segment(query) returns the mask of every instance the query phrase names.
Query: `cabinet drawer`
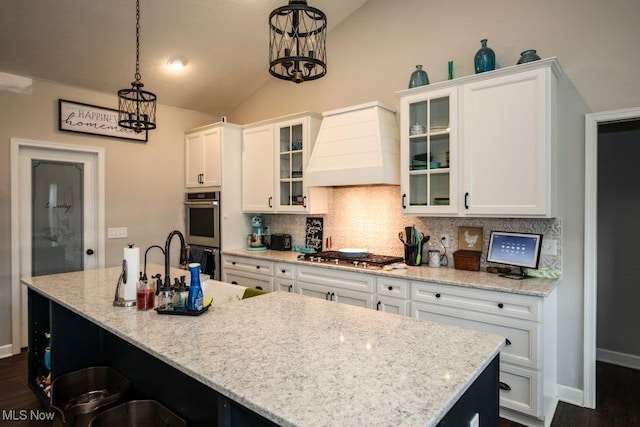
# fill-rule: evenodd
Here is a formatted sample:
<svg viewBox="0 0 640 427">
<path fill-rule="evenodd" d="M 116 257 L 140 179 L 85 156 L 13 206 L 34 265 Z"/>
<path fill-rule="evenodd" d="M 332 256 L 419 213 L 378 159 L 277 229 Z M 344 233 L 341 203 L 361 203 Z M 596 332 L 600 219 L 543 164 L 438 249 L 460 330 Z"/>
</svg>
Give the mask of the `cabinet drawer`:
<svg viewBox="0 0 640 427">
<path fill-rule="evenodd" d="M 407 299 L 395 298 L 383 295 L 378 295 L 376 302 L 375 309 L 379 311 L 396 314 L 404 316 L 408 316 L 410 313 L 409 306 L 409 302 Z"/>
<path fill-rule="evenodd" d="M 275 291 L 294 292 L 294 281 L 290 279 L 285 279 L 277 277 L 274 279 L 273 290 Z"/>
<path fill-rule="evenodd" d="M 273 289 L 273 277 L 241 271 L 227 270 L 223 272 L 223 281 L 229 283 L 236 284 L 242 286 L 260 289 L 271 292 Z"/>
<path fill-rule="evenodd" d="M 227 255 L 223 255 L 223 270 L 226 269 L 255 273 L 265 275 L 273 275 L 274 262 L 270 261 Z"/>
<path fill-rule="evenodd" d="M 506 364 L 501 364 L 500 375 L 500 406 L 533 416 L 538 417 L 542 415 L 542 409 L 539 404 L 542 398 L 541 382 L 539 380 L 540 373 L 535 371 Z"/>
<path fill-rule="evenodd" d="M 541 300 L 536 297 L 466 288 L 448 285 L 443 285 L 421 282 L 411 282 L 412 301 L 425 302 L 479 312 L 527 320 L 538 321 L 541 313 L 540 306 Z"/>
<path fill-rule="evenodd" d="M 540 347 L 539 338 L 539 324 L 534 322 L 515 319 L 481 313 L 476 313 L 460 309 L 443 307 L 439 305 L 416 302 L 411 302 L 411 308 L 412 316 L 419 319 L 437 322 L 504 336 L 507 341 L 501 352 L 501 361 L 535 369 L 539 368 L 541 361 L 537 351 Z"/>
<path fill-rule="evenodd" d="M 318 268 L 303 266 L 298 266 L 296 270 L 296 282 L 303 282 L 327 286 L 333 288 L 341 288 L 361 292 L 365 292 L 373 294 L 375 289 L 375 280 L 374 276 L 365 274 L 348 272 L 326 268 Z"/>
<path fill-rule="evenodd" d="M 404 280 L 391 278 L 381 277 L 377 277 L 376 282 L 377 294 L 397 298 L 401 298 L 405 299 L 409 297 L 409 282 Z"/>
<path fill-rule="evenodd" d="M 295 265 L 283 263 L 276 263 L 275 268 L 275 276 L 277 277 L 294 280 L 295 278 Z"/>
</svg>

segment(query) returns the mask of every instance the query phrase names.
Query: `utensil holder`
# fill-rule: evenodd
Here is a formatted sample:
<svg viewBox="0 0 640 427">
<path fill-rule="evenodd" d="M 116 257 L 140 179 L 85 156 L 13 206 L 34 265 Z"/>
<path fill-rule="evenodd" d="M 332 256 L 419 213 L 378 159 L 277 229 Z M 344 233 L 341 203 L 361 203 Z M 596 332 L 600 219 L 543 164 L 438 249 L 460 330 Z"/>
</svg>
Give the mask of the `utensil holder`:
<svg viewBox="0 0 640 427">
<path fill-rule="evenodd" d="M 420 245 L 418 244 L 408 244 L 404 243 L 404 255 L 405 263 L 410 266 L 417 266 L 421 264 L 416 262 Z"/>
</svg>

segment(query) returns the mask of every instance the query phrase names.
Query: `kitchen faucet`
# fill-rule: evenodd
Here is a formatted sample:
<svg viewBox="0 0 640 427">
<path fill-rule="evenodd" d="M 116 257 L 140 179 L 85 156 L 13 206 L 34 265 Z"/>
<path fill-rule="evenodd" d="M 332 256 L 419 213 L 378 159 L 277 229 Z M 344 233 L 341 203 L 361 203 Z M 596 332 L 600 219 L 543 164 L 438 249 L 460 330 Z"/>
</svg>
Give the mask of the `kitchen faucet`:
<svg viewBox="0 0 640 427">
<path fill-rule="evenodd" d="M 165 280 L 164 284 L 166 288 L 171 286 L 169 271 L 170 269 L 170 246 L 172 238 L 176 235 L 180 238 L 181 249 L 180 251 L 181 257 L 180 261 L 184 260 L 185 264 L 189 262 L 189 248 L 186 244 L 183 234 L 177 230 L 173 230 L 168 236 L 165 243 L 164 255 L 165 259 L 164 263 L 165 269 Z"/>
</svg>

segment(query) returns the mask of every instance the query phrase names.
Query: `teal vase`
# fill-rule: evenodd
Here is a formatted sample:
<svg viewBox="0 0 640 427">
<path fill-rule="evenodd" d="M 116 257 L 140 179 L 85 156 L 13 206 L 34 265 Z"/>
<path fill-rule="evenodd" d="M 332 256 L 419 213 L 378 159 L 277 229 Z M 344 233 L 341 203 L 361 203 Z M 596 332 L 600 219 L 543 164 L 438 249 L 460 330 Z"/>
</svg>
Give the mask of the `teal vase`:
<svg viewBox="0 0 640 427">
<path fill-rule="evenodd" d="M 521 57 L 520 58 L 517 62 L 517 64 L 521 64 L 534 61 L 536 61 L 542 59 L 537 55 L 536 50 L 532 49 L 528 50 L 526 50 L 521 53 Z"/>
<path fill-rule="evenodd" d="M 487 46 L 487 39 L 482 39 L 481 42 L 482 47 L 477 52 L 474 58 L 475 70 L 476 74 L 488 71 L 495 70 L 495 54 L 493 50 Z"/>
<path fill-rule="evenodd" d="M 417 87 L 419 86 L 428 85 L 429 81 L 427 73 L 422 69 L 422 65 L 416 65 L 416 69 L 411 75 L 409 84 L 409 88 Z"/>
</svg>

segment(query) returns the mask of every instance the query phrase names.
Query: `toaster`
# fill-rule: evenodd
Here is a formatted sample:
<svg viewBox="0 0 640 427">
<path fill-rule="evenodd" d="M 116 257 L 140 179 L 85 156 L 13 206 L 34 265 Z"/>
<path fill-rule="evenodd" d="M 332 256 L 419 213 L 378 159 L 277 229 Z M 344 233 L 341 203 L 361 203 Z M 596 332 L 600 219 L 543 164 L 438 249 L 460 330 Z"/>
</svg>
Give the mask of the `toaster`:
<svg viewBox="0 0 640 427">
<path fill-rule="evenodd" d="M 276 250 L 284 251 L 291 250 L 291 235 L 287 234 L 271 234 L 271 249 Z"/>
</svg>

